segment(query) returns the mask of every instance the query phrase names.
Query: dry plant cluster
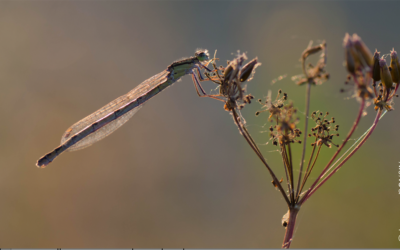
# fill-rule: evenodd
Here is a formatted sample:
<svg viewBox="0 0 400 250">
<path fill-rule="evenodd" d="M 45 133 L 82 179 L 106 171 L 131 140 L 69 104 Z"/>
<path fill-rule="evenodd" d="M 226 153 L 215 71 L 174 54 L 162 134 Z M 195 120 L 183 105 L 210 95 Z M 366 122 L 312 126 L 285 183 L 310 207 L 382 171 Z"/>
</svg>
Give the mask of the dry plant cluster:
<svg viewBox="0 0 400 250">
<path fill-rule="evenodd" d="M 263 113 L 269 113 L 268 120 L 271 124 L 269 131 L 270 140 L 274 146 L 278 147 L 282 157 L 282 161 L 285 172 L 285 176 L 279 180 L 259 148 L 246 128 L 246 123 L 240 112 L 242 108 L 249 104 L 254 97 L 246 92 L 244 83 L 252 79 L 256 67 L 260 64 L 256 58 L 244 65 L 244 62 L 247 58 L 245 54 L 240 54 L 225 66 L 216 67 L 216 58 L 212 59 L 213 71 L 204 73 L 209 80 L 219 85 L 219 94 L 213 95 L 203 95 L 224 102 L 224 109 L 230 113 L 240 133 L 268 171 L 272 178 L 272 184 L 282 195 L 288 207 L 288 212 L 282 217 L 282 224 L 286 229 L 282 247 L 289 248 L 292 241 L 297 216 L 301 207 L 332 175 L 336 173 L 351 156 L 363 145 L 375 129 L 384 112 L 392 110 L 392 103 L 399 85 L 400 77 L 400 66 L 397 52 L 393 49 L 390 53 L 390 66 L 377 50 L 373 55 L 357 34 L 350 35 L 346 34 L 344 40 L 344 49 L 346 68 L 349 74 L 345 82 L 346 85 L 353 85 L 354 95 L 360 107 L 353 124 L 343 142 L 335 142 L 339 127 L 334 117 L 330 117 L 329 112 L 314 111 L 309 115 L 311 85 L 321 85 L 330 78 L 325 69 L 327 62 L 327 46 L 325 42 L 313 47 L 309 46 L 301 55 L 301 60 L 303 73 L 302 77 L 296 79 L 296 85 L 306 87 L 306 102 L 305 119 L 303 131 L 298 127 L 299 121 L 297 110 L 292 102 L 288 102 L 288 95 L 279 90 L 276 98 L 272 100 L 270 92 L 266 101 L 258 100 L 263 106 L 260 111 L 256 111 L 256 116 L 263 116 Z M 352 136 L 360 121 L 365 108 L 373 104 L 376 111 L 376 117 L 372 125 L 360 139 L 335 162 L 343 148 Z M 322 151 L 332 153 L 332 148 L 337 148 L 328 163 L 318 163 L 326 166 L 315 168 L 318 157 Z M 293 168 L 300 159 L 293 159 L 292 143 L 299 143 L 303 145 L 300 162 L 298 171 Z M 319 54 L 319 59 L 316 65 L 308 64 L 305 62 L 310 56 Z M 314 168 L 320 172 L 314 182 L 308 184 L 309 177 Z M 311 153 L 308 161 L 305 160 L 306 150 L 311 147 Z M 309 130 L 308 118 L 315 122 Z M 323 146 L 331 150 L 322 150 Z M 309 137 L 311 142 L 306 141 Z"/>
<path fill-rule="evenodd" d="M 208 51 L 197 51 L 194 57 L 175 62 L 166 70 L 146 81 L 127 94 L 115 100 L 88 117 L 93 124 L 87 125 L 85 118 L 71 127 L 63 136 L 62 145 L 40 159 L 36 165 L 41 168 L 48 164 L 63 151 L 88 135 L 106 127 L 113 121 L 126 114 L 126 118 L 120 119 L 118 124 L 113 127 L 109 127 L 105 134 L 95 140 L 99 140 L 112 132 L 128 120 L 139 107 L 139 100 L 142 96 L 132 101 L 126 96 L 138 93 L 142 95 L 146 94 L 145 101 L 164 89 L 163 81 L 169 84 L 166 77 L 177 68 L 189 65 L 196 64 L 198 77 L 191 71 L 179 71 L 181 76 L 191 73 L 198 96 L 220 100 L 224 105 L 224 109 L 230 113 L 240 133 L 268 171 L 272 178 L 272 184 L 280 192 L 288 207 L 288 212 L 282 217 L 282 224 L 286 229 L 282 247 L 289 248 L 293 238 L 296 219 L 302 205 L 334 174 L 340 169 L 343 165 L 367 140 L 375 129 L 384 112 L 392 110 L 393 99 L 399 86 L 400 78 L 400 65 L 397 53 L 394 49 L 390 52 L 390 66 L 377 50 L 373 55 L 357 34 L 350 35 L 346 34 L 344 41 L 344 52 L 348 76 L 344 84 L 351 85 L 354 90 L 354 95 L 360 106 L 353 125 L 342 142 L 337 141 L 339 126 L 334 118 L 328 112 L 314 111 L 310 113 L 309 109 L 310 105 L 311 87 L 321 85 L 329 79 L 329 75 L 326 71 L 327 57 L 327 46 L 325 42 L 313 47 L 309 46 L 301 55 L 302 77 L 295 77 L 297 88 L 306 87 L 305 103 L 306 103 L 304 127 L 299 128 L 298 109 L 288 99 L 288 95 L 280 89 L 274 101 L 269 93 L 266 100 L 257 100 L 262 106 L 255 116 L 264 117 L 270 122 L 269 133 L 271 144 L 276 147 L 281 154 L 283 166 L 285 173 L 284 178 L 278 179 L 272 168 L 257 145 L 246 127 L 246 123 L 240 111 L 247 105 L 251 104 L 254 96 L 246 93 L 246 81 L 252 80 L 256 69 L 260 64 L 256 58 L 245 64 L 247 58 L 245 54 L 239 54 L 232 60 L 227 62 L 227 66 L 217 66 L 215 55 L 213 59 L 209 60 Z M 339 157 L 342 150 L 352 136 L 364 113 L 364 109 L 373 104 L 376 111 L 376 117 L 371 127 L 352 147 Z M 217 84 L 219 89 L 219 94 L 206 94 L 199 81 L 211 81 Z M 293 143 L 302 144 L 301 159 L 293 159 Z M 332 147 L 336 149 L 328 163 L 319 163 L 318 158 L 323 153 L 333 153 Z M 319 55 L 319 59 L 315 65 L 305 63 L 309 57 L 314 55 Z M 312 171 L 320 171 L 317 178 L 310 184 L 308 181 Z M 97 121 L 104 109 L 108 110 L 114 108 L 112 113 Z M 153 87 L 146 92 L 141 89 L 147 89 L 147 81 L 152 81 Z M 206 71 L 202 73 L 207 77 L 202 78 L 200 71 L 200 66 Z M 305 158 L 307 149 L 311 151 L 309 159 Z M 308 120 L 313 120 L 314 124 L 309 127 Z M 299 169 L 295 169 L 296 162 L 300 162 Z M 206 68 L 211 62 L 212 68 Z M 72 136 L 73 127 L 76 134 Z"/>
</svg>

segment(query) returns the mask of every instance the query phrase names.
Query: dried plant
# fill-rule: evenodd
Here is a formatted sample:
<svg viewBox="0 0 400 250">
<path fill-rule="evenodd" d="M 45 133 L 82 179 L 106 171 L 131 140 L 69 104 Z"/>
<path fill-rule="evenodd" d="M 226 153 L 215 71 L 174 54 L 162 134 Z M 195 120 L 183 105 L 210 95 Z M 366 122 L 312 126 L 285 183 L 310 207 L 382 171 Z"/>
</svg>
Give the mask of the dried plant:
<svg viewBox="0 0 400 250">
<path fill-rule="evenodd" d="M 260 65 L 256 57 L 244 66 L 244 62 L 247 58 L 245 54 L 240 54 L 226 65 L 217 67 L 215 56 L 212 64 L 214 69 L 209 73 L 205 73 L 208 79 L 219 85 L 219 94 L 207 96 L 224 102 L 224 109 L 232 115 L 234 123 L 238 128 L 240 133 L 267 169 L 272 178 L 272 184 L 282 195 L 288 207 L 288 212 L 282 217 L 282 224 L 286 229 L 282 248 L 289 248 L 292 241 L 297 216 L 302 205 L 335 173 L 340 169 L 343 165 L 365 142 L 376 128 L 378 122 L 385 112 L 393 110 L 392 103 L 400 82 L 400 63 L 395 49 L 390 52 L 391 59 L 390 66 L 386 64 L 384 57 L 380 58 L 380 54 L 376 51 L 373 56 L 359 36 L 346 34 L 344 41 L 346 68 L 349 74 L 345 83 L 354 85 L 354 95 L 360 106 L 353 125 L 342 143 L 335 141 L 339 128 L 334 117 L 330 117 L 328 112 L 313 111 L 309 116 L 311 85 L 321 85 L 330 78 L 325 69 L 327 62 L 327 48 L 326 41 L 315 47 L 309 47 L 302 53 L 301 57 L 303 76 L 295 82 L 299 86 L 306 85 L 306 104 L 304 130 L 300 131 L 297 110 L 292 102 L 286 103 L 289 95 L 279 90 L 276 99 L 272 100 L 270 92 L 266 101 L 258 100 L 262 105 L 261 110 L 256 112 L 256 116 L 262 117 L 264 112 L 269 114 L 267 118 L 272 124 L 269 128 L 270 139 L 273 145 L 279 148 L 285 173 L 286 189 L 283 184 L 283 178 L 279 180 L 276 176 L 272 168 L 267 162 L 261 151 L 246 128 L 246 123 L 240 112 L 244 106 L 250 104 L 254 97 L 246 94 L 245 81 L 251 81 L 256 67 Z M 375 106 L 377 113 L 372 125 L 362 137 L 334 163 L 337 158 L 357 127 L 364 112 L 365 107 L 372 104 Z M 294 170 L 295 162 L 299 160 L 293 158 L 292 143 L 303 143 L 299 170 Z M 332 153 L 332 147 L 337 149 L 324 168 L 314 168 L 321 153 Z M 309 186 L 307 182 L 313 169 L 322 169 L 315 181 Z M 319 59 L 316 65 L 306 64 L 308 57 L 319 53 Z M 310 158 L 305 162 L 306 149 L 311 146 Z M 309 117 L 316 123 L 310 129 L 308 127 Z M 312 143 L 308 143 L 306 138 L 313 138 Z M 299 173 L 296 179 L 295 173 Z M 299 139 L 303 136 L 303 140 Z"/>
</svg>

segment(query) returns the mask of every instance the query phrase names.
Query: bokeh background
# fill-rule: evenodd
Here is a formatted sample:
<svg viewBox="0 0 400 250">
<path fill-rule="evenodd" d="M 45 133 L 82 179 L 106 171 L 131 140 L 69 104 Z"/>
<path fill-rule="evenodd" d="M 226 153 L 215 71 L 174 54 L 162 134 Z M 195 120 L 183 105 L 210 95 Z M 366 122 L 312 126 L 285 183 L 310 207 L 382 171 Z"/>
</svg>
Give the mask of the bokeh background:
<svg viewBox="0 0 400 250">
<path fill-rule="evenodd" d="M 392 47 L 400 49 L 400 38 L 398 16 L 400 2 L 316 1 L 216 1 L 0 1 L 0 109 L 2 120 L 0 124 L 0 244 L 2 248 L 184 248 L 279 248 L 285 234 L 280 220 L 287 210 L 280 193 L 273 188 L 270 176 L 240 135 L 230 116 L 217 101 L 197 97 L 191 79 L 187 77 L 153 99 L 126 124 L 113 134 L 95 145 L 81 151 L 63 154 L 45 169 L 35 168 L 37 159 L 57 146 L 64 131 L 71 125 L 164 69 L 175 60 L 193 55 L 196 48 L 208 48 L 212 55 L 216 49 L 222 65 L 240 50 L 252 58 L 257 56 L 262 63 L 248 89 L 258 100 L 282 88 L 302 113 L 304 109 L 305 87 L 296 86 L 289 77 L 301 73 L 299 57 L 311 40 L 317 43 L 325 39 L 328 45 L 328 68 L 332 78 L 321 86 L 312 88 L 311 110 L 329 111 L 340 125 L 341 140 L 351 127 L 359 106 L 352 96 L 352 86 L 344 93 L 339 92 L 346 78 L 342 42 L 346 32 L 359 34 L 371 50 L 377 49 L 386 55 Z M 400 246 L 399 193 L 399 109 L 384 116 L 369 140 L 343 168 L 301 208 L 292 248 L 396 248 Z M 283 169 L 277 149 L 269 144 L 266 131 L 267 115 L 254 117 L 261 105 L 254 103 L 242 110 L 250 131 L 279 177 L 283 176 Z M 372 123 L 375 113 L 370 106 L 355 135 L 360 136 Z M 314 178 L 333 153 L 333 149 L 323 148 L 321 157 L 312 176 Z M 288 77 L 271 85 L 272 80 L 283 75 Z M 204 83 L 207 92 L 216 87 L 211 83 Z M 301 146 L 297 146 L 295 155 L 299 160 Z M 304 122 L 304 114 L 299 117 Z"/>
</svg>

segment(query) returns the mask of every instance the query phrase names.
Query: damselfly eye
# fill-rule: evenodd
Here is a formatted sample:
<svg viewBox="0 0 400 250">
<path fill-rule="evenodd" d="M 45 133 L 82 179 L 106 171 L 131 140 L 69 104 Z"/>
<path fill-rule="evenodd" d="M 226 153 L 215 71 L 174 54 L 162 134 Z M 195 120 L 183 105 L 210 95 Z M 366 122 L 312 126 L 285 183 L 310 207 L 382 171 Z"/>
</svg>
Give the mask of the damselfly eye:
<svg viewBox="0 0 400 250">
<path fill-rule="evenodd" d="M 198 50 L 200 51 L 196 51 L 195 55 L 199 61 L 202 61 L 209 60 L 209 55 L 207 50 Z"/>
</svg>

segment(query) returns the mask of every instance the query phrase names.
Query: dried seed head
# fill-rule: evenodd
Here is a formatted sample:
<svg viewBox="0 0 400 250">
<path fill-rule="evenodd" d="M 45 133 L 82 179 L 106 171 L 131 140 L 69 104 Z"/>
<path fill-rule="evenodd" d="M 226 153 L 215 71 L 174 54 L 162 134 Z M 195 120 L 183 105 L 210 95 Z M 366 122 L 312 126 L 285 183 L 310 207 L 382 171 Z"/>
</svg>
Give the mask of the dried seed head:
<svg viewBox="0 0 400 250">
<path fill-rule="evenodd" d="M 229 79 L 233 70 L 233 66 L 229 63 L 227 67 L 225 68 L 224 75 L 224 79 Z"/>
<path fill-rule="evenodd" d="M 357 34 L 353 34 L 352 38 L 347 32 L 344 39 L 344 43 L 346 60 L 346 65 L 347 69 L 351 74 L 355 74 L 356 71 L 363 70 L 370 71 L 373 65 L 374 61 L 373 57 L 370 51 Z"/>
<path fill-rule="evenodd" d="M 250 71 L 250 76 L 258 64 L 257 59 L 252 60 L 250 63 L 242 67 L 243 63 L 247 58 L 245 54 L 238 54 L 236 58 L 232 61 L 228 61 L 228 64 L 225 68 L 221 66 L 218 68 L 215 62 L 212 66 L 214 69 L 211 74 L 206 75 L 210 78 L 209 75 L 214 76 L 214 79 L 208 79 L 220 85 L 219 90 L 219 95 L 224 98 L 226 98 L 226 102 L 224 107 L 226 111 L 231 111 L 235 109 L 242 109 L 244 106 L 244 104 L 250 104 L 252 99 L 255 98 L 251 95 L 245 95 L 246 91 L 246 87 L 241 85 L 240 76 L 244 77 L 243 81 L 244 80 L 250 80 L 248 74 Z M 258 115 L 259 111 L 255 114 Z M 240 74 L 238 73 L 243 72 Z"/>
<path fill-rule="evenodd" d="M 379 64 L 380 52 L 379 52 L 376 50 L 373 57 L 372 75 L 373 78 L 376 82 L 381 80 L 380 73 L 380 68 Z"/>
<path fill-rule="evenodd" d="M 355 74 L 356 67 L 355 63 L 355 59 L 353 56 L 354 53 L 352 53 L 353 48 L 352 48 L 353 46 L 350 35 L 347 32 L 344 39 L 345 54 L 346 66 L 346 67 L 349 73 L 354 74 Z"/>
<path fill-rule="evenodd" d="M 391 68 L 391 74 L 393 82 L 399 84 L 400 78 L 400 69 L 399 60 L 396 52 L 393 47 L 393 49 L 390 54 L 391 58 L 390 66 Z"/>
<path fill-rule="evenodd" d="M 384 84 L 387 89 L 389 89 L 392 87 L 393 83 L 393 81 L 388 67 L 385 60 L 382 57 L 379 61 L 380 69 L 380 74 L 382 83 Z"/>
<path fill-rule="evenodd" d="M 308 136 L 315 136 L 317 140 L 316 144 L 314 143 L 313 142 L 312 146 L 318 145 L 319 146 L 323 144 L 330 148 L 331 144 L 336 146 L 332 141 L 333 136 L 338 136 L 338 134 L 330 134 L 332 130 L 333 131 L 337 131 L 338 126 L 332 127 L 331 128 L 330 123 L 334 122 L 334 118 L 332 117 L 330 122 L 326 117 L 329 113 L 327 111 L 326 114 L 321 118 L 322 112 L 313 112 L 312 117 L 313 120 L 315 121 L 316 125 L 315 127 L 311 128 L 311 131 L 316 131 Z M 318 116 L 314 115 L 314 113 L 318 113 Z"/>
<path fill-rule="evenodd" d="M 293 104 L 289 104 L 281 107 L 280 112 L 273 116 L 277 123 L 276 128 L 273 132 L 271 129 L 271 138 L 275 143 L 275 141 L 281 145 L 286 145 L 292 143 L 298 142 L 297 137 L 300 137 L 301 133 L 300 129 L 296 128 L 296 124 L 299 122 L 293 111 Z"/>
<path fill-rule="evenodd" d="M 291 79 L 295 81 L 297 85 L 302 85 L 306 83 L 316 85 L 320 85 L 326 81 L 329 77 L 329 74 L 325 71 L 325 67 L 327 62 L 327 55 L 326 42 L 324 41 L 319 45 L 311 48 L 307 48 L 302 55 L 302 62 L 304 71 L 304 77 Z M 305 66 L 306 64 L 305 59 L 312 54 L 316 53 L 321 51 L 320 58 L 316 65 L 309 63 Z"/>
<path fill-rule="evenodd" d="M 255 69 L 262 64 L 258 62 L 257 58 L 256 58 L 252 60 L 244 66 L 242 68 L 240 72 L 240 78 L 239 78 L 241 82 L 243 82 L 247 80 L 249 81 L 254 77 L 250 77 L 251 76 L 254 75 Z M 249 77 L 251 78 L 249 80 Z"/>
<path fill-rule="evenodd" d="M 305 60 L 309 55 L 317 53 L 322 50 L 324 45 L 322 44 L 306 49 L 307 50 L 303 51 L 302 55 L 302 59 Z"/>
<path fill-rule="evenodd" d="M 357 51 L 362 58 L 367 64 L 370 67 L 372 67 L 373 63 L 373 58 L 372 54 L 368 48 L 357 34 L 353 34 L 352 41 L 353 39 L 354 46 Z"/>
</svg>

